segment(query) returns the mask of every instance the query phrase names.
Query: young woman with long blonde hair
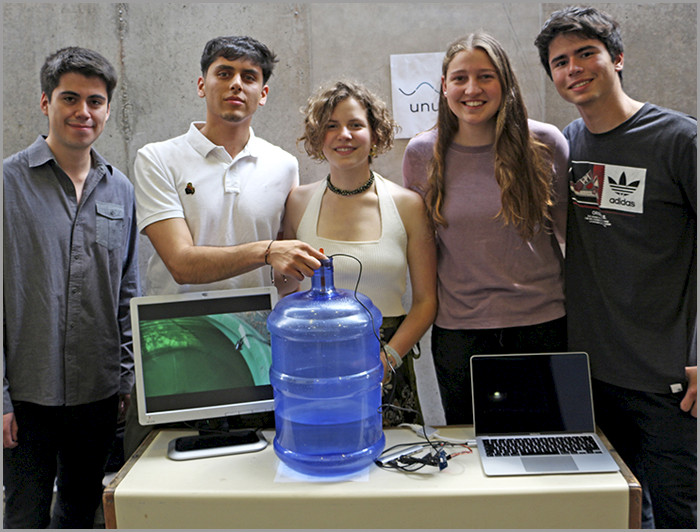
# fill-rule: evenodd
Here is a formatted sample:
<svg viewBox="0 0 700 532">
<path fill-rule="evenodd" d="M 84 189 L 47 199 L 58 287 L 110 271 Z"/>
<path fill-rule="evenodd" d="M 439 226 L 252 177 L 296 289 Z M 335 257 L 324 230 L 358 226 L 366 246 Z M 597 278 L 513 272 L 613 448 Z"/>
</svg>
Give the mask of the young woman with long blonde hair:
<svg viewBox="0 0 700 532">
<path fill-rule="evenodd" d="M 404 185 L 423 194 L 435 229 L 438 248 L 438 312 L 432 332 L 432 350 L 447 424 L 472 423 L 469 360 L 473 354 L 490 353 L 555 351 L 567 349 L 562 269 L 567 196 L 566 177 L 568 151 L 566 140 L 556 127 L 529 119 L 516 78 L 503 47 L 487 33 L 474 33 L 451 44 L 444 59 L 437 126 L 410 139 L 403 160 Z"/>
</svg>

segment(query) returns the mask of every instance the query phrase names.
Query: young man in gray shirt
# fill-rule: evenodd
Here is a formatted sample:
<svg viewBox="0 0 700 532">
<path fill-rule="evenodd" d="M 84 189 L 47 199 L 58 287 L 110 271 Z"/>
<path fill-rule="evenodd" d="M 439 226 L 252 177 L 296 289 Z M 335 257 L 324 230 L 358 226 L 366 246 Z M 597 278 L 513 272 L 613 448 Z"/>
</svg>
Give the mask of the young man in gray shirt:
<svg viewBox="0 0 700 532">
<path fill-rule="evenodd" d="M 41 111 L 48 117 L 49 135 L 40 135 L 30 147 L 3 160 L 4 198 L 4 279 L 3 468 L 5 492 L 4 528 L 91 528 L 100 502 L 105 465 L 115 434 L 118 415 L 127 408 L 133 377 L 129 300 L 139 294 L 134 188 L 124 174 L 106 162 L 92 147 L 109 117 L 111 96 L 117 81 L 116 71 L 103 56 L 85 48 L 69 47 L 50 55 L 41 69 Z M 57 484 L 56 504 L 50 516 L 54 479 Z"/>
</svg>

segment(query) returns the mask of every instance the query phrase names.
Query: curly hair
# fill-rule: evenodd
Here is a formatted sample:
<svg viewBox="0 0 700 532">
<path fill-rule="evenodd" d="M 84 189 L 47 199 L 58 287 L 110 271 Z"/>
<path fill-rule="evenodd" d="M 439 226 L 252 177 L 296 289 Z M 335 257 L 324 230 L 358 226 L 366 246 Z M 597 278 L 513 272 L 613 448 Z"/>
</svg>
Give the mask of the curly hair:
<svg viewBox="0 0 700 532">
<path fill-rule="evenodd" d="M 353 98 L 365 108 L 374 143 L 373 153 L 368 157 L 371 164 L 373 156 L 387 152 L 393 147 L 394 135 L 397 125 L 393 119 L 385 103 L 374 94 L 361 84 L 349 81 L 338 81 L 327 87 L 322 87 L 312 96 L 308 100 L 306 106 L 300 111 L 305 115 L 304 124 L 304 133 L 296 142 L 303 142 L 306 153 L 313 159 L 324 160 L 323 147 L 326 132 L 331 115 L 338 104 L 348 98 Z"/>
<path fill-rule="evenodd" d="M 550 148 L 530 135 L 527 119 L 527 113 L 516 78 L 504 49 L 494 38 L 485 33 L 475 33 L 451 43 L 443 61 L 442 75 L 446 76 L 450 62 L 459 52 L 480 49 L 486 53 L 496 69 L 503 94 L 501 104 L 496 116 L 495 161 L 495 177 L 501 191 L 501 208 L 497 216 L 503 219 L 505 225 L 513 224 L 523 239 L 528 240 L 551 221 L 550 207 L 554 205 L 552 185 L 554 173 Z M 445 95 L 441 92 L 438 106 L 437 137 L 429 167 L 426 200 L 432 220 L 437 225 L 447 226 L 447 222 L 443 216 L 445 162 L 447 151 L 459 128 L 459 121 L 450 109 Z"/>
</svg>

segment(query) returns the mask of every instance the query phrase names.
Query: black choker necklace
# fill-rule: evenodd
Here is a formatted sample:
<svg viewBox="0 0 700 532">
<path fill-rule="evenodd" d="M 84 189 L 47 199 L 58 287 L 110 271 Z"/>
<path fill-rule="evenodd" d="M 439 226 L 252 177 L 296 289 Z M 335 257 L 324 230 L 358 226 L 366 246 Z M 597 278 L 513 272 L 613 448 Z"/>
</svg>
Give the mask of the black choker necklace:
<svg viewBox="0 0 700 532">
<path fill-rule="evenodd" d="M 326 180 L 327 184 L 327 188 L 332 192 L 339 195 L 344 196 L 350 196 L 359 194 L 367 190 L 373 184 L 374 180 L 374 172 L 370 170 L 370 176 L 367 182 L 357 188 L 353 190 L 346 190 L 340 189 L 334 186 L 331 182 L 329 173 Z"/>
</svg>

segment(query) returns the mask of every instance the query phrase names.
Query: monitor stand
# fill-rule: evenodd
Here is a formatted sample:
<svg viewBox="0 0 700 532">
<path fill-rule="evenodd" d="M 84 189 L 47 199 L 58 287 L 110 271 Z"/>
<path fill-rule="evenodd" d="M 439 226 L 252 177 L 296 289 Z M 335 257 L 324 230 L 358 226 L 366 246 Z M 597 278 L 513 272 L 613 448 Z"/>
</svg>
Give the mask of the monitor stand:
<svg viewBox="0 0 700 532">
<path fill-rule="evenodd" d="M 268 443 L 260 429 L 247 428 L 216 432 L 202 432 L 198 435 L 178 437 L 169 442 L 167 456 L 173 460 L 186 460 L 244 453 L 255 452 L 264 449 Z"/>
</svg>

